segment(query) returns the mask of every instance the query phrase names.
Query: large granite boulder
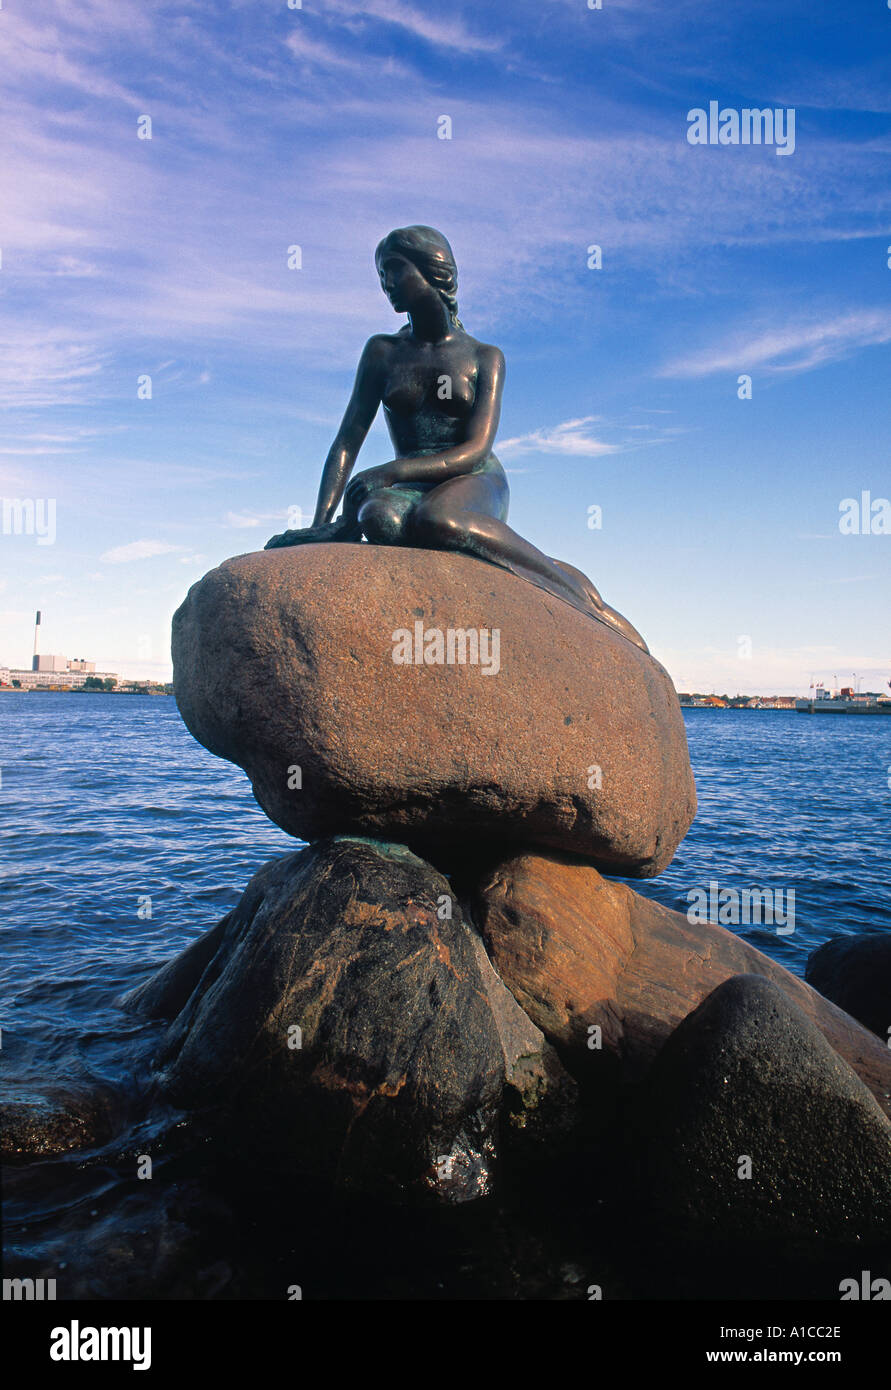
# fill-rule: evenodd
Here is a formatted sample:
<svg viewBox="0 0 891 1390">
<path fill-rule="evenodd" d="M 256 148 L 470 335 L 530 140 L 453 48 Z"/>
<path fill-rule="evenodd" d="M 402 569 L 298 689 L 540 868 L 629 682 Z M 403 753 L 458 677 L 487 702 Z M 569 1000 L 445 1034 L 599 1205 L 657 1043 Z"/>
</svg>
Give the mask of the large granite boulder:
<svg viewBox="0 0 891 1390">
<path fill-rule="evenodd" d="M 555 1054 L 498 978 L 477 935 L 464 921 L 447 879 L 400 845 L 337 836 L 266 865 L 251 881 L 239 903 L 220 924 L 126 998 L 125 1006 L 151 1017 L 175 1016 L 158 1059 L 161 1093 L 171 1104 L 203 1114 L 212 1132 L 230 1135 L 233 1148 L 264 1163 L 335 1183 L 338 1188 L 397 1199 L 467 1200 L 489 1192 L 495 1161 L 509 1151 L 522 1166 L 568 1142 L 574 1125 L 576 1088 Z"/>
<path fill-rule="evenodd" d="M 727 978 L 743 974 L 761 975 L 773 983 L 804 1013 L 868 1087 L 885 1113 L 891 1115 L 891 1052 L 873 1034 L 786 969 L 719 925 L 688 922 L 687 917 L 603 877 L 592 867 L 557 854 L 516 853 L 483 875 L 475 889 L 474 914 L 496 969 L 522 1007 L 559 1051 L 578 1080 L 639 1080 L 676 1026 Z"/>
<path fill-rule="evenodd" d="M 665 868 L 693 818 L 696 802 L 682 717 L 672 682 L 662 666 L 617 632 L 507 571 L 461 554 L 359 544 L 318 544 L 248 554 L 228 560 L 192 587 L 173 623 L 174 686 L 180 711 L 191 733 L 210 750 L 244 768 L 263 811 L 288 832 L 305 840 L 346 831 L 398 840 L 441 865 L 487 843 L 541 845 L 578 852 L 608 871 L 647 878 Z"/>
<path fill-rule="evenodd" d="M 871 932 L 849 936 L 838 936 L 817 947 L 808 958 L 805 977 L 814 988 L 865 1025 L 891 1047 L 891 934 L 884 932 Z"/>
<path fill-rule="evenodd" d="M 644 1220 L 655 1225 L 673 1249 L 701 1245 L 709 1258 L 735 1250 L 761 1253 L 762 1259 L 818 1256 L 823 1261 L 833 1250 L 858 1255 L 891 1247 L 891 1125 L 871 1094 L 816 1027 L 776 984 L 754 974 L 727 979 L 676 1029 L 655 1061 L 631 1112 L 631 1132 L 638 1137 L 636 1197 Z M 823 1295 L 837 1298 L 837 1284 Z"/>
</svg>

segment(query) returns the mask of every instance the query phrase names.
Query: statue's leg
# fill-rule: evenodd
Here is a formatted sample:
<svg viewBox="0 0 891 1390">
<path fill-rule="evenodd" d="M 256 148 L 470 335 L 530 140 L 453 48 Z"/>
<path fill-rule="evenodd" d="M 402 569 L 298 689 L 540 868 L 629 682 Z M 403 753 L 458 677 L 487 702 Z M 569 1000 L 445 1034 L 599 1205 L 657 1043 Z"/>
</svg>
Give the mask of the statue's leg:
<svg viewBox="0 0 891 1390">
<path fill-rule="evenodd" d="M 584 573 L 568 563 L 552 558 L 552 563 L 574 576 L 584 588 L 592 605 L 598 612 L 601 618 L 626 636 L 648 654 L 649 649 L 643 638 L 625 617 L 607 605 L 596 588 Z"/>
<path fill-rule="evenodd" d="M 478 473 L 451 479 L 432 490 L 416 506 L 408 521 L 413 543 L 429 548 L 464 551 L 516 571 L 617 630 L 646 650 L 643 640 L 627 622 L 605 605 L 591 582 L 575 568 L 557 563 L 520 536 L 499 518 L 506 513 L 507 485 L 501 474 Z"/>
<path fill-rule="evenodd" d="M 516 566 L 536 576 L 561 595 L 589 605 L 588 597 L 580 583 L 568 572 L 560 569 L 547 556 L 521 537 L 498 517 L 505 509 L 507 486 L 497 475 L 480 473 L 464 475 L 448 480 L 432 490 L 419 502 L 412 515 L 410 523 L 414 543 L 426 548 L 461 550 L 509 568 Z"/>
</svg>

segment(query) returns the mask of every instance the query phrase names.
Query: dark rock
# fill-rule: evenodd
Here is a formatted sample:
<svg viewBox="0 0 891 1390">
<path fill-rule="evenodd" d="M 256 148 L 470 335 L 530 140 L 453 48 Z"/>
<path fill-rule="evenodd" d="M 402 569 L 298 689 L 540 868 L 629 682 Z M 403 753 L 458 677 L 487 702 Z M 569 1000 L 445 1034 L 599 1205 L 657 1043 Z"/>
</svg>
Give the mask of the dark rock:
<svg viewBox="0 0 891 1390">
<path fill-rule="evenodd" d="M 836 937 L 824 943 L 809 955 L 805 973 L 806 980 L 822 994 L 874 1032 L 885 1042 L 891 1037 L 891 933 L 863 933 L 858 935 Z"/>
<path fill-rule="evenodd" d="M 245 768 L 260 806 L 280 827 L 304 839 L 352 831 L 405 843 L 439 864 L 485 844 L 537 844 L 577 852 L 612 872 L 647 878 L 665 868 L 692 820 L 696 802 L 684 725 L 674 688 L 663 666 L 616 631 L 507 571 L 463 554 L 355 544 L 317 544 L 248 554 L 228 560 L 193 586 L 173 621 L 174 686 L 181 715 L 194 736 L 213 752 Z M 395 664 L 396 634 L 414 635 L 416 624 L 423 631 L 499 634 L 497 671 L 492 649 L 474 664 L 456 638 L 450 662 Z"/>
<path fill-rule="evenodd" d="M 804 1258 L 841 1250 L 857 1252 L 891 1241 L 891 1126 L 868 1091 L 806 1016 L 776 985 L 756 975 L 739 975 L 724 982 L 675 1030 L 656 1060 L 635 1101 L 631 1127 L 638 1137 L 639 1184 L 635 1199 L 645 1204 L 645 1219 L 670 1242 L 717 1251 L 738 1250 Z M 752 1177 L 740 1177 L 749 1159 Z"/>
<path fill-rule="evenodd" d="M 540 1034 L 495 974 L 479 938 L 465 922 L 446 879 L 402 846 L 338 836 L 265 866 L 211 939 L 197 944 L 142 989 L 141 1004 L 162 1013 L 178 1003 L 188 982 L 199 977 L 190 998 L 169 1029 L 161 1058 L 161 1091 L 175 1106 L 202 1111 L 216 1132 L 227 1129 L 235 1146 L 299 1173 L 332 1178 L 337 1187 L 394 1197 L 415 1196 L 458 1202 L 489 1192 L 502 1133 L 508 1148 L 557 1141 L 551 1130 L 571 1125 L 575 1087 Z"/>
<path fill-rule="evenodd" d="M 41 1092 L 25 1089 L 5 1096 L 0 1106 L 0 1156 L 5 1163 L 20 1164 L 56 1157 L 70 1152 L 97 1147 L 105 1143 L 114 1132 L 116 1107 L 113 1097 L 100 1090 L 58 1088 Z"/>
</svg>

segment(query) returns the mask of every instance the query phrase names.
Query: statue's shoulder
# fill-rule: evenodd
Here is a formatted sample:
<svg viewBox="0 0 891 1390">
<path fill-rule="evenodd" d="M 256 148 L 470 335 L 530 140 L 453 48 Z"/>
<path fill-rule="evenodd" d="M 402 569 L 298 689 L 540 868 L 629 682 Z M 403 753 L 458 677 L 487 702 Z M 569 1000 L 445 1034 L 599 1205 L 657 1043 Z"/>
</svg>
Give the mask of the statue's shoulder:
<svg viewBox="0 0 891 1390">
<path fill-rule="evenodd" d="M 392 360 L 392 354 L 399 340 L 398 335 L 378 333 L 371 336 L 366 342 L 360 357 L 357 371 L 360 380 L 378 380 L 382 372 L 386 373 Z"/>
<path fill-rule="evenodd" d="M 469 341 L 472 345 L 479 365 L 487 367 L 491 370 L 499 370 L 503 371 L 505 362 L 504 355 L 501 349 L 495 345 L 477 340 L 467 335 Z"/>
<path fill-rule="evenodd" d="M 363 350 L 363 357 L 377 358 L 385 356 L 398 344 L 402 330 L 395 334 L 378 333 L 374 334 L 368 339 Z"/>
</svg>

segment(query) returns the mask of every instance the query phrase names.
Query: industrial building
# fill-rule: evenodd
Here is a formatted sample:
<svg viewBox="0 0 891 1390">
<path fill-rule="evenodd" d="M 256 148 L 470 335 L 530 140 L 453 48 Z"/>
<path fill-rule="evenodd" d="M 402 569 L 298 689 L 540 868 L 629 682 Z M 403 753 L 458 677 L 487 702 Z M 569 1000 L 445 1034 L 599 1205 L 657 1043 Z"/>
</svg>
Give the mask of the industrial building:
<svg viewBox="0 0 891 1390">
<path fill-rule="evenodd" d="M 118 678 L 116 673 L 96 671 L 94 662 L 82 658 L 70 659 L 60 654 L 43 654 L 39 652 L 40 640 L 41 613 L 38 609 L 36 614 L 32 666 L 30 670 L 8 668 L 0 665 L 0 686 L 13 686 L 14 682 L 22 690 L 42 688 L 73 688 L 84 685 L 89 676 L 100 680 L 111 679 L 116 682 Z"/>
</svg>

